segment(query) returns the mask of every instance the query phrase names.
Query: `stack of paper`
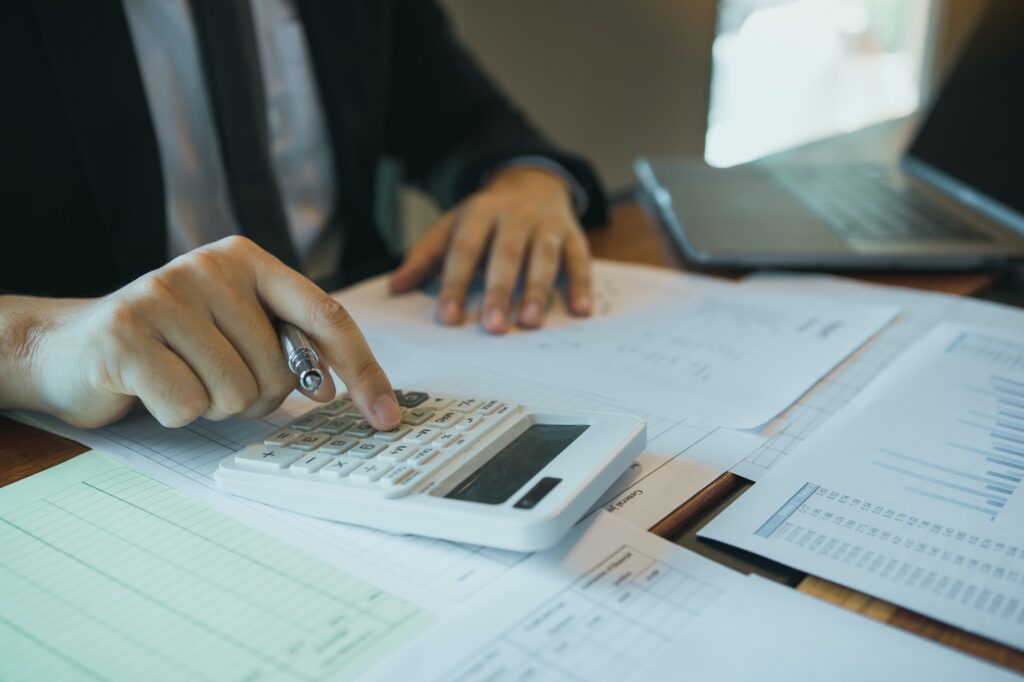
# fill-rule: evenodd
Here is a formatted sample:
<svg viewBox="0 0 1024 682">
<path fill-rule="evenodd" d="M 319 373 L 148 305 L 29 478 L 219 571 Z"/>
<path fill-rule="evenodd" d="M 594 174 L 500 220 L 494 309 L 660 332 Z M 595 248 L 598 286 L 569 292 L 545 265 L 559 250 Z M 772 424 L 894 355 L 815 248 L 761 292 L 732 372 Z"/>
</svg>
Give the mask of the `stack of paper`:
<svg viewBox="0 0 1024 682">
<path fill-rule="evenodd" d="M 600 312 L 592 319 L 574 321 L 556 313 L 552 324 L 541 330 L 490 338 L 476 326 L 444 328 L 431 319 L 436 303 L 426 292 L 399 299 L 389 296 L 383 277 L 341 293 L 340 299 L 368 331 L 387 340 L 527 377 L 625 402 L 647 412 L 685 416 L 719 426 L 744 429 L 759 427 L 780 413 L 889 322 L 898 312 L 895 307 L 835 300 L 784 291 L 764 291 L 724 281 L 599 262 L 595 268 Z"/>
<path fill-rule="evenodd" d="M 12 587 L 0 594 L 0 651 L 0 677 L 102 677 L 136 679 L 142 674 L 227 679 L 347 679 L 365 673 L 377 679 L 671 679 L 685 675 L 726 679 L 801 677 L 824 670 L 837 680 L 927 673 L 932 679 L 1000 678 L 1000 670 L 778 587 L 739 575 L 642 531 L 761 445 L 763 440 L 724 426 L 757 427 L 785 409 L 881 329 L 891 348 L 904 348 L 914 335 L 894 336 L 893 307 L 850 295 L 815 299 L 778 285 L 728 284 L 649 269 L 598 264 L 598 318 L 581 322 L 556 309 L 548 329 L 495 340 L 474 327 L 446 329 L 433 323 L 434 299 L 427 293 L 385 300 L 380 280 L 343 294 L 396 386 L 497 396 L 540 407 L 633 412 L 649 420 L 649 447 L 603 501 L 613 515 L 598 511 L 551 551 L 529 556 L 388 534 L 301 516 L 220 494 L 211 477 L 220 459 L 305 411 L 301 397 L 262 421 L 203 422 L 170 431 L 141 411 L 108 428 L 85 432 L 36 415 L 35 423 L 99 448 L 189 497 L 94 454 L 0 490 L 0 571 Z M 974 629 L 1019 646 L 1020 571 L 996 558 L 1021 556 L 1005 528 L 1018 512 L 1012 441 L 967 442 L 982 423 L 991 436 L 1015 436 L 1007 415 L 984 413 L 1002 422 L 980 422 L 963 408 L 955 417 L 974 421 L 928 445 L 930 452 L 943 452 L 942 438 L 982 451 L 991 469 L 968 469 L 963 460 L 925 457 L 897 438 L 878 445 L 867 476 L 850 450 L 806 479 L 796 456 L 795 477 L 760 482 L 721 526 L 759 551 L 802 565 L 846 563 L 851 584 L 870 591 L 879 576 L 912 596 L 900 603 L 954 622 L 970 610 Z M 1006 358 L 1015 352 L 974 331 L 946 354 L 968 364 L 990 360 L 994 342 Z M 878 504 L 838 490 L 882 472 L 887 484 L 870 489 Z M 1017 377 L 1004 367 L 998 380 L 977 388 L 1013 401 Z M 929 367 L 927 395 L 965 394 Z M 935 506 L 926 518 L 897 506 L 909 494 Z M 989 519 L 988 532 L 948 515 L 953 509 Z M 813 408 L 814 390 L 782 419 Z M 861 386 L 846 370 L 837 372 L 853 394 Z M 807 535 L 792 530 L 796 516 L 807 517 Z M 889 415 L 916 394 L 878 408 Z M 890 419 L 885 438 L 899 434 L 905 425 Z M 900 524 L 896 543 L 882 522 Z M 936 560 L 956 568 L 941 575 Z M 989 588 L 996 576 L 1005 590 Z"/>
<path fill-rule="evenodd" d="M 762 431 L 767 441 L 732 469 L 735 473 L 756 481 L 803 442 L 844 407 L 903 352 L 943 321 L 986 326 L 1024 334 L 1024 317 L 1019 310 L 977 299 L 909 289 L 866 284 L 847 279 L 815 275 L 780 275 L 756 277 L 746 280 L 745 285 L 765 292 L 814 293 L 828 300 L 866 304 L 898 306 L 900 313 L 894 322 L 883 329 L 863 347 Z"/>
<path fill-rule="evenodd" d="M 936 680 L 1009 678 L 997 669 L 778 587 L 761 585 L 601 512 L 581 525 L 559 546 L 526 559 L 447 616 L 438 617 L 388 591 L 314 559 L 241 524 L 184 495 L 92 452 L 0 490 L 0 570 L 5 588 L 0 594 L 0 676 L 4 679 L 93 679 L 338 680 L 355 679 L 491 680 L 502 679 L 573 680 L 676 679 L 682 672 L 731 680 L 754 670 L 803 674 L 831 663 L 830 679 L 852 679 L 916 670 Z M 872 657 L 860 656 L 862 645 L 872 646 Z M 732 655 L 737 646 L 749 652 L 743 658 Z"/>
<path fill-rule="evenodd" d="M 703 530 L 702 534 L 743 548 L 1016 647 L 1024 648 L 1024 498 L 1019 492 L 1024 474 L 1024 337 L 985 328 L 941 324 L 907 352 L 840 413 Z"/>
</svg>

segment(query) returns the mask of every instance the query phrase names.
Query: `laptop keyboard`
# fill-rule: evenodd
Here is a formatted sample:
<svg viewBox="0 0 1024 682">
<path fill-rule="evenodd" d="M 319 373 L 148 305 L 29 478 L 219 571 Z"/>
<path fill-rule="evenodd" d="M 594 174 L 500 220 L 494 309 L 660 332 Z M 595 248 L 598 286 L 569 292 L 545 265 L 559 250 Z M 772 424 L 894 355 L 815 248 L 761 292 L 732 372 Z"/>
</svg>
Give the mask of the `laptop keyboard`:
<svg viewBox="0 0 1024 682">
<path fill-rule="evenodd" d="M 972 228 L 953 214 L 932 203 L 909 187 L 893 187 L 886 168 L 865 164 L 851 164 L 835 166 L 807 166 L 773 169 L 772 174 L 780 185 L 844 239 L 880 241 L 931 240 L 991 241 L 991 236 Z"/>
</svg>

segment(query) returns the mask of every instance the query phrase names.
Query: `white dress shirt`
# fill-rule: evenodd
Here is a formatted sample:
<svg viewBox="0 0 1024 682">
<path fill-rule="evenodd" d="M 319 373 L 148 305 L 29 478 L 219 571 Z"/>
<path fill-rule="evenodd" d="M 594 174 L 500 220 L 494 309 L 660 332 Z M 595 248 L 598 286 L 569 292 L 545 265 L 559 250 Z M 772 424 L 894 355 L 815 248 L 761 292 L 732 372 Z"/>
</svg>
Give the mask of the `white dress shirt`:
<svg viewBox="0 0 1024 682">
<path fill-rule="evenodd" d="M 232 208 L 215 122 L 206 88 L 195 30 L 187 0 L 123 0 L 157 139 L 166 200 L 168 254 L 171 258 L 226 236 L 241 233 Z M 305 32 L 291 0 L 251 0 L 265 95 L 273 171 L 283 201 L 291 237 L 306 274 L 315 280 L 334 276 L 342 246 L 341 231 L 325 229 L 335 205 L 335 175 L 320 96 L 313 73 Z M 588 197 L 575 178 L 557 163 L 544 157 L 523 156 L 502 166 L 535 166 L 559 175 L 569 185 L 578 215 L 584 212 Z"/>
<path fill-rule="evenodd" d="M 196 35 L 187 0 L 123 0 L 160 151 L 166 200 L 168 253 L 171 258 L 228 235 L 241 233 L 232 209 L 210 101 L 206 89 Z M 330 275 L 336 266 L 340 242 L 339 230 L 324 230 L 334 207 L 335 176 L 320 96 L 312 72 L 304 30 L 289 0 L 251 0 L 266 99 L 271 161 L 286 213 L 290 234 L 307 274 L 314 278 Z"/>
</svg>

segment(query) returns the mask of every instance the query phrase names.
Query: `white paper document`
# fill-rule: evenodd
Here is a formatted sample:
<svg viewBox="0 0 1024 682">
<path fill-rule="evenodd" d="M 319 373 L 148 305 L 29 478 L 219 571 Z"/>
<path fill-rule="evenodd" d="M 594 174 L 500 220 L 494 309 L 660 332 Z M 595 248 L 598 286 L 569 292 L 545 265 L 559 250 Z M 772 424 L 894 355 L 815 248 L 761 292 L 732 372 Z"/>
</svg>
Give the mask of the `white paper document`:
<svg viewBox="0 0 1024 682">
<path fill-rule="evenodd" d="M 756 671 L 757 679 L 804 679 L 831 662 L 828 679 L 862 679 L 915 671 L 930 680 L 1003 679 L 999 670 L 779 587 L 740 575 L 603 512 L 588 518 L 554 549 L 532 555 L 440 619 L 370 582 L 334 568 L 219 513 L 207 506 L 93 451 L 0 490 L 0 652 L 0 677 L 14 679 L 90 679 L 345 680 L 352 679 L 515 680 L 746 679 L 740 675 Z"/>
<path fill-rule="evenodd" d="M 374 670 L 371 680 L 413 679 L 438 682 L 493 682 L 524 680 L 539 682 L 585 682 L 639 680 L 807 680 L 924 679 L 940 681 L 1016 679 L 1013 674 L 946 648 L 758 578 L 742 575 L 603 513 L 580 525 L 567 541 L 520 564 L 494 589 L 487 590 Z"/>
<path fill-rule="evenodd" d="M 966 297 L 869 284 L 834 277 L 811 275 L 783 275 L 748 278 L 743 284 L 757 290 L 796 293 L 812 291 L 828 300 L 877 305 L 896 305 L 902 311 L 895 320 L 763 430 L 766 442 L 733 468 L 733 472 L 756 481 L 797 447 L 848 403 L 904 351 L 944 320 L 983 325 L 1024 333 L 1024 314 L 1018 309 Z"/>
<path fill-rule="evenodd" d="M 868 305 L 779 292 L 760 292 L 730 282 L 686 275 L 643 277 L 628 266 L 601 264 L 594 269 L 599 301 L 605 301 L 592 320 L 570 320 L 560 315 L 545 329 L 490 338 L 475 325 L 447 329 L 433 321 L 434 299 L 420 291 L 407 297 L 390 297 L 382 277 L 339 294 L 340 299 L 367 330 L 385 335 L 391 341 L 462 358 L 478 364 L 626 402 L 642 410 L 679 415 L 730 428 L 749 429 L 763 425 L 785 409 L 892 319 L 898 310 L 891 306 Z"/>
<path fill-rule="evenodd" d="M 378 680 L 412 679 L 442 682 L 480 682 L 494 680 L 528 680 L 577 681 L 651 679 L 671 679 L 651 676 L 659 656 L 668 654 L 678 646 L 677 633 L 741 579 L 741 575 L 603 512 L 579 525 L 567 540 L 551 550 L 535 554 L 509 574 L 499 588 L 479 594 L 471 605 L 463 608 L 374 671 Z"/>
<path fill-rule="evenodd" d="M 943 323 L 913 346 L 833 419 L 704 529 L 701 535 L 723 541 L 1018 648 L 1024 647 L 1024 495 L 1019 492 L 1024 475 L 1024 336 L 986 328 Z"/>
<path fill-rule="evenodd" d="M 751 575 L 725 592 L 677 634 L 678 647 L 661 655 L 657 667 L 647 680 L 713 680 L 723 682 L 818 680 L 861 682 L 868 680 L 908 680 L 993 682 L 1019 680 L 1016 674 L 895 628 L 890 627 L 761 578 Z"/>
<path fill-rule="evenodd" d="M 433 625 L 435 617 L 368 582 L 361 581 L 219 513 L 208 506 L 91 451 L 0 490 L 0 680 L 70 680 L 276 680 L 287 682 L 351 680 Z"/>
</svg>

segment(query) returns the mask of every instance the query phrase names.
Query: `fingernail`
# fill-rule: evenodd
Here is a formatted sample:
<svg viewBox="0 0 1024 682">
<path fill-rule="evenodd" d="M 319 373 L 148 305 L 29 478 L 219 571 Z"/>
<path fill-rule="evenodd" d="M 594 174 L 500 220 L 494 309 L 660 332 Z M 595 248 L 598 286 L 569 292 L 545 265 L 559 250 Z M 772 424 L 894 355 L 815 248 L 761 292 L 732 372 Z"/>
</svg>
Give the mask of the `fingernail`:
<svg viewBox="0 0 1024 682">
<path fill-rule="evenodd" d="M 541 307 L 537 302 L 531 301 L 526 304 L 523 309 L 522 318 L 523 323 L 530 325 L 539 325 L 543 314 Z"/>
<path fill-rule="evenodd" d="M 490 331 L 501 331 L 505 329 L 507 323 L 504 311 L 496 307 L 494 308 L 490 308 L 487 313 L 487 326 Z"/>
<path fill-rule="evenodd" d="M 393 393 L 378 399 L 374 402 L 372 409 L 374 414 L 383 425 L 389 425 L 398 423 L 401 419 L 401 414 Z"/>
<path fill-rule="evenodd" d="M 443 322 L 450 324 L 458 323 L 460 318 L 460 309 L 458 303 L 453 300 L 449 300 L 442 303 L 441 312 L 441 318 Z"/>
<path fill-rule="evenodd" d="M 591 299 L 589 295 L 584 294 L 575 295 L 573 302 L 574 312 L 579 315 L 589 315 L 591 312 Z"/>
</svg>

